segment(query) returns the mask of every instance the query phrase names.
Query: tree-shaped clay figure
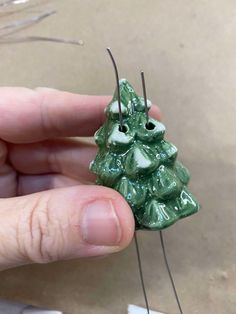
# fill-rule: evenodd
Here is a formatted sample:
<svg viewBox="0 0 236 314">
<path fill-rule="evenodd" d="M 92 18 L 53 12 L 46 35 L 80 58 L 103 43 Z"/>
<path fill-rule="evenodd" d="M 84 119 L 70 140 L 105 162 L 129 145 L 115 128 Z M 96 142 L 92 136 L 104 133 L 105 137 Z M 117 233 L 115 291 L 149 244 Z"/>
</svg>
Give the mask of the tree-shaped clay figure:
<svg viewBox="0 0 236 314">
<path fill-rule="evenodd" d="M 199 205 L 187 187 L 189 179 L 189 172 L 177 159 L 177 149 L 175 146 L 164 139 L 165 130 L 165 126 L 161 123 L 150 117 L 148 123 L 146 119 L 144 98 L 137 95 L 132 87 L 127 80 L 123 79 L 119 81 L 121 105 L 120 106 L 123 122 L 123 129 L 120 125 L 119 116 L 118 92 L 116 91 L 111 102 L 105 110 L 107 119 L 103 126 L 95 133 L 95 140 L 99 148 L 98 154 L 90 166 L 91 171 L 97 175 L 96 183 L 102 185 L 113 188 L 123 195 L 131 207 L 135 217 L 136 225 L 136 229 L 160 230 L 169 226 L 176 222 L 178 219 L 186 217 L 195 213 L 199 210 Z M 151 102 L 147 100 L 149 110 Z"/>
</svg>

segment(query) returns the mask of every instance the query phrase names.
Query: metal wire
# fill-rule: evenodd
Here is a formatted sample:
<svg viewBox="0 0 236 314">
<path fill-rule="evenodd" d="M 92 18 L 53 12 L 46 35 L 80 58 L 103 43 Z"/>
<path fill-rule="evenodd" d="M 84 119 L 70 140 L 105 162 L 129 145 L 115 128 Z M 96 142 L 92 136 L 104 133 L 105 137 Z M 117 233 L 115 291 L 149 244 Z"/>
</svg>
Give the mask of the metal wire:
<svg viewBox="0 0 236 314">
<path fill-rule="evenodd" d="M 176 300 L 180 313 L 183 314 L 183 311 L 180 302 L 177 292 L 174 280 L 172 276 L 170 268 L 168 262 L 165 247 L 164 243 L 163 234 L 161 230 L 160 232 L 160 240 L 163 253 L 165 263 L 168 273 L 171 283 Z"/>
<path fill-rule="evenodd" d="M 146 118 L 147 120 L 147 126 L 149 122 L 148 110 L 147 99 L 146 89 L 145 82 L 144 72 L 142 71 L 141 71 L 141 77 L 142 83 L 143 95 L 145 107 Z"/>
<path fill-rule="evenodd" d="M 84 45 L 83 41 L 79 39 L 77 40 L 73 40 L 61 38 L 42 36 L 31 36 L 33 35 L 25 36 L 12 35 L 19 32 L 31 26 L 40 22 L 56 13 L 56 10 L 51 10 L 30 17 L 22 20 L 17 20 L 3 26 L 0 26 L 0 44 L 12 44 L 32 42 L 48 42 L 68 44 L 77 45 Z M 4 5 L 16 4 L 20 4 L 25 3 L 30 1 L 28 0 L 10 0 L 6 1 L 0 2 L 0 7 Z M 40 3 L 36 3 L 30 2 L 32 6 L 24 6 L 19 10 L 5 13 L 5 14 L 16 13 L 20 11 L 26 10 L 30 8 L 38 6 L 42 1 Z"/>
<path fill-rule="evenodd" d="M 144 297 L 147 311 L 147 314 L 150 314 L 149 306 L 146 292 L 144 281 L 142 267 L 140 254 L 138 242 L 136 231 L 135 231 L 134 235 L 136 250 L 137 255 L 138 263 L 139 270 L 141 283 Z"/>
<path fill-rule="evenodd" d="M 38 41 L 44 42 L 48 42 L 59 43 L 77 45 L 82 45 L 84 44 L 82 40 L 70 40 L 58 38 L 48 37 L 38 36 L 14 37 L 3 37 L 2 39 L 0 35 L 0 44 L 13 44 L 17 43 L 36 42 L 40 42 Z"/>
<path fill-rule="evenodd" d="M 119 78 L 117 66 L 111 51 L 110 48 L 107 48 L 107 50 L 109 54 L 112 61 L 114 67 L 116 80 L 117 88 L 117 92 L 119 111 L 120 129 L 121 127 L 120 131 L 123 131 L 123 121 L 121 107 L 120 90 L 119 82 Z"/>
<path fill-rule="evenodd" d="M 1 37 L 5 37 L 24 29 L 34 24 L 36 24 L 40 22 L 46 18 L 56 13 L 56 11 L 54 10 L 50 10 L 39 15 L 33 16 L 29 18 L 22 20 L 18 20 L 4 26 L 0 27 L 0 31 L 2 32 L 3 30 L 3 34 L 1 34 Z"/>
</svg>

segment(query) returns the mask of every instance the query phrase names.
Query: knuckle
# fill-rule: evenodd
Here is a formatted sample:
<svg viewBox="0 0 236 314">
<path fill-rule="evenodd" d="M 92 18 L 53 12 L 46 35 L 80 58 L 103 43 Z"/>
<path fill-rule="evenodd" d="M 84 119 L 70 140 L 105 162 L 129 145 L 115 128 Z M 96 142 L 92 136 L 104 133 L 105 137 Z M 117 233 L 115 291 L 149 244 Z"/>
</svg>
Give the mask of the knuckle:
<svg viewBox="0 0 236 314">
<path fill-rule="evenodd" d="M 44 143 L 46 151 L 47 151 L 46 158 L 47 159 L 46 162 L 50 170 L 56 173 L 60 173 L 62 171 L 60 161 L 58 157 L 56 147 L 56 143 L 51 141 L 52 142 L 46 141 Z"/>
<path fill-rule="evenodd" d="M 1 140 L 0 141 L 0 165 L 3 165 L 5 162 L 7 155 L 7 148 L 5 143 Z"/>
<path fill-rule="evenodd" d="M 50 196 L 42 194 L 37 197 L 28 209 L 29 210 L 23 211 L 27 214 L 22 214 L 21 218 L 19 221 L 17 233 L 17 241 L 19 250 L 22 256 L 30 262 L 39 263 L 46 263 L 54 261 L 60 258 L 61 250 L 60 250 L 63 239 L 63 235 L 59 221 L 55 217 L 54 218 L 49 206 L 50 200 Z"/>
<path fill-rule="evenodd" d="M 53 117 L 52 110 L 51 112 L 50 107 L 48 104 L 48 96 L 47 91 L 43 89 L 38 89 L 40 90 L 36 90 L 36 94 L 37 104 L 39 108 L 40 112 L 42 134 L 46 137 L 50 136 L 51 137 L 55 137 L 59 135 L 60 135 L 60 131 L 58 129 L 57 124 L 55 124 L 55 120 Z"/>
</svg>

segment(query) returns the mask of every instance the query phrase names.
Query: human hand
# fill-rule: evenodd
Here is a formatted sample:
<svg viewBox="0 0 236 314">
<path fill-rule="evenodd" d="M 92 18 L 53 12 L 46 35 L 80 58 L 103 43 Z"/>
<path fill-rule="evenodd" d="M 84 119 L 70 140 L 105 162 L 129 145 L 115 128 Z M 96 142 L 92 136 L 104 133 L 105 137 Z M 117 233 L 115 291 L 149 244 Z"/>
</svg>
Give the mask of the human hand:
<svg viewBox="0 0 236 314">
<path fill-rule="evenodd" d="M 89 170 L 89 163 L 96 155 L 96 146 L 68 137 L 79 136 L 93 136 L 94 132 L 101 126 L 105 117 L 104 110 L 111 97 L 106 96 L 87 96 L 72 94 L 51 89 L 41 88 L 34 90 L 23 88 L 0 87 L 0 228 L 0 270 L 29 263 L 47 263 L 52 261 L 91 256 L 106 255 L 121 250 L 127 246 L 132 239 L 134 230 L 134 222 L 133 215 L 127 203 L 119 193 L 109 188 L 87 184 L 95 179 Z M 159 118 L 158 107 L 153 107 L 150 112 L 155 118 Z"/>
</svg>

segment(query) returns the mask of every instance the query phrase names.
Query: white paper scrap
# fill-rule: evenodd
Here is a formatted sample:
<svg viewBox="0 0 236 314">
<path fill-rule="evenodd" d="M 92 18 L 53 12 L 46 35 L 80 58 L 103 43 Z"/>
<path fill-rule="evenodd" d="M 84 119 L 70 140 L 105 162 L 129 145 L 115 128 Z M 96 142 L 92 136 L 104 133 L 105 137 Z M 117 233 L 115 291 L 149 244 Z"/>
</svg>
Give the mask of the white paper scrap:
<svg viewBox="0 0 236 314">
<path fill-rule="evenodd" d="M 40 309 L 32 307 L 29 308 L 24 310 L 23 313 L 24 314 L 64 314 L 60 311 L 48 310 L 44 309 Z"/>
<path fill-rule="evenodd" d="M 128 306 L 128 314 L 147 314 L 147 310 L 148 309 L 144 308 L 130 304 Z M 152 314 L 165 314 L 160 312 L 150 310 L 149 313 Z"/>
</svg>

